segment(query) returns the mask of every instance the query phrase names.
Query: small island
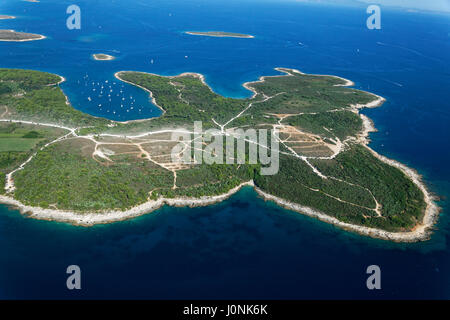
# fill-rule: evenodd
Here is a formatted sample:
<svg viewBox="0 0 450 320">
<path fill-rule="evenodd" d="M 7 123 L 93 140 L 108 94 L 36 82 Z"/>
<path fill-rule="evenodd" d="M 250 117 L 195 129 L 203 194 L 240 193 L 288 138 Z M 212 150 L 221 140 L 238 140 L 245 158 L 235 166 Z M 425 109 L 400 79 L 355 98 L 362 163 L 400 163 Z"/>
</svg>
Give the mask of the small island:
<svg viewBox="0 0 450 320">
<path fill-rule="evenodd" d="M 254 38 L 254 36 L 245 34 L 216 31 L 200 32 L 188 31 L 184 34 L 201 36 L 218 37 L 222 37 L 241 38 Z"/>
<path fill-rule="evenodd" d="M 110 61 L 115 59 L 115 57 L 107 54 L 103 54 L 99 53 L 101 54 L 93 54 L 92 56 L 94 60 L 105 61 Z"/>
<path fill-rule="evenodd" d="M 19 32 L 12 30 L 0 30 L 0 41 L 22 42 L 27 41 L 41 40 L 46 38 L 46 37 L 42 35 L 29 33 Z"/>
<path fill-rule="evenodd" d="M 0 16 L 0 20 L 14 19 L 16 18 L 15 16 L 1 15 Z"/>
</svg>

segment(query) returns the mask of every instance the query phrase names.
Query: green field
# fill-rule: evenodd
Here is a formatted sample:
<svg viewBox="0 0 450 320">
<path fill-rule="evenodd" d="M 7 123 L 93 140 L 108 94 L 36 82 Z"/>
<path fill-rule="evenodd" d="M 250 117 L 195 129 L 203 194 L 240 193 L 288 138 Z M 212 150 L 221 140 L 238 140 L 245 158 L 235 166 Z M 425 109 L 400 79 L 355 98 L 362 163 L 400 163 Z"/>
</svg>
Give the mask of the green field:
<svg viewBox="0 0 450 320">
<path fill-rule="evenodd" d="M 0 122 L 0 171 L 7 173 L 26 160 L 34 152 L 48 142 L 56 138 L 65 134 L 66 130 L 56 128 L 18 123 L 14 123 Z"/>
<path fill-rule="evenodd" d="M 0 134 L 0 152 L 25 152 L 30 150 L 34 148 L 39 142 L 43 140 L 44 139 L 32 139 L 17 137 L 11 137 L 7 138 L 3 137 Z"/>
</svg>

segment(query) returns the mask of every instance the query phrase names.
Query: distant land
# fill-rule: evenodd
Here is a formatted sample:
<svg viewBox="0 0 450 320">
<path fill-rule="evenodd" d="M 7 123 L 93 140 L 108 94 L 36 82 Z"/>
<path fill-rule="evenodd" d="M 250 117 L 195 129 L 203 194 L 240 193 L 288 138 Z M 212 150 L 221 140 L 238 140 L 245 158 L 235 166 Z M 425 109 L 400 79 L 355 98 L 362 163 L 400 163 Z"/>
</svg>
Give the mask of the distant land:
<svg viewBox="0 0 450 320">
<path fill-rule="evenodd" d="M 17 32 L 13 30 L 0 30 L 0 41 L 11 41 L 20 42 L 27 41 L 40 40 L 45 39 L 45 36 L 37 34 L 27 33 L 21 32 Z"/>
<path fill-rule="evenodd" d="M 223 37 L 242 38 L 254 38 L 254 36 L 245 34 L 216 31 L 200 32 L 188 31 L 184 34 L 203 36 L 218 37 Z"/>
<path fill-rule="evenodd" d="M 92 57 L 96 60 L 101 60 L 105 61 L 114 60 L 115 58 L 116 57 L 106 54 L 93 54 Z"/>
<path fill-rule="evenodd" d="M 0 20 L 13 19 L 14 19 L 17 17 L 5 15 L 0 15 Z"/>
</svg>

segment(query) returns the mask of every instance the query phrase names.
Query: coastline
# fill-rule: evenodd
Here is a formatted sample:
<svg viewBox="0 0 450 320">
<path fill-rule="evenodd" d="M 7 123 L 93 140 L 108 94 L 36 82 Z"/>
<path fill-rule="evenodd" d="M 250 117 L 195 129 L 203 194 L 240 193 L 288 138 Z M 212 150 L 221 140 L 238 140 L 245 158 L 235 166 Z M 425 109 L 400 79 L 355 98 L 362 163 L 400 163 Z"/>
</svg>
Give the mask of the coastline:
<svg viewBox="0 0 450 320">
<path fill-rule="evenodd" d="M 40 220 L 56 221 L 69 223 L 73 225 L 88 227 L 98 224 L 106 224 L 126 220 L 150 213 L 160 208 L 164 205 L 176 207 L 199 207 L 206 206 L 221 202 L 225 200 L 240 190 L 243 186 L 254 186 L 253 181 L 249 181 L 243 183 L 223 194 L 215 196 L 206 196 L 199 198 L 176 198 L 172 199 L 166 198 L 160 198 L 157 200 L 151 200 L 125 211 L 117 211 L 87 212 L 79 213 L 71 211 L 52 209 L 47 209 L 25 205 L 19 201 L 4 195 L 0 195 L 0 203 L 4 204 L 20 211 L 20 213 L 28 217 Z"/>
<path fill-rule="evenodd" d="M 121 81 L 139 88 L 149 93 L 150 98 L 153 104 L 159 108 L 162 112 L 161 116 L 165 114 L 166 110 L 159 105 L 153 95 L 152 91 L 144 87 L 134 83 L 125 80 L 120 77 L 120 73 L 133 72 L 152 75 L 157 76 L 161 76 L 156 74 L 144 72 L 136 71 L 119 71 L 114 74 L 115 78 Z M 202 83 L 206 86 L 213 92 L 212 88 L 206 83 L 204 75 L 197 73 L 190 72 L 186 72 L 175 76 L 163 76 L 161 77 L 166 77 L 170 79 L 173 79 L 184 76 L 192 76 L 200 79 Z M 127 124 L 131 123 L 142 122 L 151 120 L 156 118 L 148 118 L 144 119 L 133 120 L 123 121 L 113 121 L 116 123 Z"/>
<path fill-rule="evenodd" d="M 123 72 L 133 72 L 131 71 L 119 71 L 114 74 L 114 77 L 119 80 L 129 84 L 140 88 L 149 93 L 149 95 L 153 104 L 156 106 L 165 114 L 166 112 L 162 107 L 157 104 L 156 100 L 153 95 L 152 91 L 144 87 L 125 80 L 120 77 L 120 74 Z M 152 119 L 152 118 L 148 119 L 132 120 L 121 122 L 119 123 L 125 123 L 123 124 L 130 123 L 140 121 L 140 122 L 145 121 Z"/>
<path fill-rule="evenodd" d="M 324 222 L 332 224 L 345 230 L 355 232 L 359 234 L 375 238 L 397 242 L 413 242 L 429 240 L 433 227 L 437 221 L 441 209 L 434 202 L 435 198 L 428 190 L 423 182 L 421 177 L 418 172 L 395 160 L 393 160 L 379 154 L 368 146 L 369 142 L 368 136 L 370 132 L 376 131 L 371 120 L 367 116 L 360 114 L 363 121 L 364 128 L 360 136 L 359 142 L 371 152 L 375 157 L 381 161 L 399 169 L 422 191 L 426 205 L 425 212 L 421 223 L 416 225 L 411 231 L 399 232 L 391 232 L 380 229 L 372 228 L 346 223 L 315 209 L 292 202 L 279 197 L 268 194 L 255 186 L 254 189 L 259 195 L 267 201 L 273 201 L 278 205 L 290 210 L 312 217 Z M 367 104 L 367 107 L 375 107 L 384 103 L 385 99 L 376 95 L 377 99 Z M 358 108 L 362 108 L 366 105 L 358 105 Z"/>
<path fill-rule="evenodd" d="M 325 77 L 331 77 L 339 79 L 344 81 L 346 83 L 342 84 L 338 84 L 333 86 L 354 86 L 355 84 L 354 82 L 350 80 L 339 76 L 333 75 L 314 74 L 309 74 L 303 73 L 303 72 L 296 69 L 284 68 L 276 68 L 277 70 L 278 71 L 284 72 L 282 70 L 278 70 L 279 69 L 284 69 L 289 70 L 295 73 L 297 73 L 303 75 L 307 75 Z"/>
<path fill-rule="evenodd" d="M 339 220 L 322 212 L 309 207 L 300 205 L 266 193 L 255 186 L 255 190 L 265 201 L 272 201 L 283 208 L 294 211 L 333 225 L 347 231 L 353 232 L 373 238 L 397 242 L 416 242 L 429 240 L 431 233 L 431 228 L 434 223 L 431 214 L 429 219 L 424 223 L 415 227 L 413 231 L 399 232 L 391 232 L 380 229 L 372 228 L 346 223 Z"/>
<path fill-rule="evenodd" d="M 379 154 L 368 146 L 370 142 L 369 137 L 370 132 L 376 131 L 373 121 L 365 115 L 359 113 L 359 109 L 368 108 L 374 108 L 382 105 L 386 100 L 385 98 L 373 93 L 367 92 L 377 98 L 368 103 L 351 105 L 353 111 L 359 115 L 363 121 L 363 130 L 357 138 L 357 141 L 369 150 L 375 157 L 381 161 L 397 168 L 403 172 L 423 193 L 426 206 L 425 212 L 421 223 L 416 225 L 411 231 L 401 232 L 391 232 L 380 229 L 365 227 L 342 222 L 335 218 L 315 209 L 297 204 L 281 198 L 266 193 L 255 186 L 254 188 L 257 193 L 266 200 L 272 201 L 283 207 L 334 225 L 343 229 L 374 238 L 398 242 L 411 242 L 424 241 L 429 239 L 433 228 L 439 216 L 440 209 L 434 202 L 435 198 L 428 190 L 422 180 L 422 178 L 416 171 L 397 161 L 388 158 Z M 314 75 L 315 76 L 323 76 L 334 77 L 346 82 L 335 86 L 353 86 L 355 82 L 338 76 L 330 75 Z M 276 70 L 290 75 L 289 71 L 301 74 L 305 74 L 297 69 L 281 68 L 275 68 Z M 257 81 L 245 83 L 243 86 L 257 94 L 255 90 L 247 85 L 252 83 L 263 82 L 266 77 L 262 77 Z"/>
<path fill-rule="evenodd" d="M 94 60 L 99 61 L 111 61 L 116 59 L 117 58 L 111 55 L 105 54 L 92 54 L 92 56 L 91 56 Z M 104 58 L 99 58 L 100 55 L 106 57 Z"/>
<path fill-rule="evenodd" d="M 294 76 L 289 72 L 296 73 L 303 75 L 307 75 L 325 77 L 331 77 L 339 79 L 345 82 L 346 83 L 341 84 L 337 84 L 334 86 L 353 86 L 356 84 L 352 81 L 339 76 L 331 75 L 310 74 L 306 74 L 302 72 L 297 69 L 280 67 L 277 67 L 273 69 L 284 74 L 279 75 L 267 76 L 261 76 L 258 80 L 246 82 L 242 84 L 243 87 L 248 90 L 254 93 L 253 94 L 253 95 L 250 99 L 254 98 L 257 94 L 257 91 L 250 85 L 253 84 L 260 83 L 264 82 L 266 78 L 272 78 L 290 76 Z"/>
<path fill-rule="evenodd" d="M 66 79 L 66 78 L 62 76 L 58 75 L 60 77 L 60 81 L 56 83 L 48 85 L 51 86 L 55 85 L 59 85 L 67 80 Z"/>
<path fill-rule="evenodd" d="M 170 199 L 162 198 L 144 203 L 125 211 L 91 212 L 76 212 L 27 206 L 12 198 L 4 195 L 0 195 L 0 203 L 15 207 L 23 214 L 35 219 L 65 222 L 75 225 L 86 226 L 116 222 L 132 218 L 152 212 L 166 204 L 170 206 L 186 206 L 193 207 L 210 205 L 224 200 L 240 190 L 244 186 L 252 186 L 258 194 L 266 200 L 272 201 L 285 208 L 313 217 L 341 228 L 345 230 L 355 232 L 369 237 L 398 242 L 412 242 L 428 240 L 432 232 L 432 229 L 438 218 L 440 209 L 434 202 L 435 198 L 428 190 L 422 180 L 421 176 L 416 171 L 397 161 L 388 158 L 379 154 L 368 146 L 370 132 L 376 131 L 371 119 L 360 113 L 358 109 L 378 107 L 383 104 L 387 99 L 373 93 L 367 92 L 377 98 L 367 103 L 351 105 L 352 110 L 360 116 L 363 121 L 363 130 L 355 140 L 365 147 L 377 158 L 381 161 L 399 169 L 423 192 L 426 209 L 421 223 L 416 225 L 411 231 L 399 232 L 391 232 L 380 229 L 365 227 L 342 222 L 335 218 L 315 209 L 291 202 L 264 192 L 254 185 L 253 180 L 243 183 L 224 194 L 216 196 L 207 196 L 199 198 L 178 198 Z M 285 75 L 263 76 L 255 81 L 243 83 L 243 86 L 254 93 L 253 97 L 257 96 L 257 91 L 249 85 L 253 83 L 264 82 L 266 78 L 272 77 L 293 76 L 290 72 L 304 74 L 296 69 L 284 68 L 275 68 L 275 70 L 285 73 Z M 133 71 L 121 71 L 114 74 L 117 79 L 145 90 L 149 93 L 153 103 L 165 113 L 164 109 L 157 104 L 152 92 L 144 87 L 127 81 L 120 78 L 120 72 L 135 72 Z M 191 75 L 197 77 L 212 91 L 205 81 L 203 74 L 186 72 L 175 76 L 166 76 L 171 79 L 187 75 Z M 346 82 L 335 86 L 353 86 L 353 82 L 347 79 L 331 75 L 313 75 L 334 77 Z M 124 123 L 149 120 L 145 119 L 142 120 L 131 120 Z M 62 76 L 58 84 L 66 80 Z"/>
</svg>

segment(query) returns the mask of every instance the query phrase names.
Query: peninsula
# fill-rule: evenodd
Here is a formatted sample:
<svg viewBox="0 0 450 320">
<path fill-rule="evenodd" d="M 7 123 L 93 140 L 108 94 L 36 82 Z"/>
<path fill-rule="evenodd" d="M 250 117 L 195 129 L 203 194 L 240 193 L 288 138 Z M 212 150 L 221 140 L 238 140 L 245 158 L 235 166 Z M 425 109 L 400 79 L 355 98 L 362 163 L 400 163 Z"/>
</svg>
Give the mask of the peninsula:
<svg viewBox="0 0 450 320">
<path fill-rule="evenodd" d="M 19 32 L 12 30 L 0 30 L 0 41 L 4 41 L 21 42 L 27 41 L 40 40 L 45 39 L 45 36 L 42 35 L 29 33 Z"/>
<path fill-rule="evenodd" d="M 105 54 L 99 53 L 101 54 L 93 54 L 92 56 L 95 60 L 106 61 L 114 60 L 115 58 L 115 57 L 111 55 Z"/>
<path fill-rule="evenodd" d="M 15 16 L 1 15 L 0 16 L 0 20 L 13 19 L 17 18 Z"/>
<path fill-rule="evenodd" d="M 250 35 L 242 34 L 238 33 L 234 33 L 218 31 L 198 32 L 190 31 L 186 31 L 185 34 L 192 35 L 203 36 L 218 37 L 222 37 L 241 38 L 254 38 L 254 36 Z"/>
<path fill-rule="evenodd" d="M 383 239 L 408 242 L 428 239 L 439 212 L 432 196 L 414 170 L 378 154 L 368 147 L 368 133 L 374 130 L 372 122 L 358 111 L 362 108 L 379 106 L 386 100 L 374 94 L 350 88 L 352 81 L 333 76 L 305 74 L 295 69 L 276 68 L 280 75 L 264 77 L 244 85 L 254 96 L 244 99 L 225 98 L 213 92 L 200 74 L 187 73 L 176 76 L 167 76 L 131 71 L 116 72 L 117 78 L 147 91 L 155 104 L 165 112 L 158 118 L 135 121 L 117 122 L 88 115 L 72 108 L 58 85 L 63 79 L 59 76 L 42 72 L 0 68 L 0 179 L 6 184 L 0 190 L 0 202 L 11 205 L 33 218 L 62 221 L 85 226 L 122 220 L 148 213 L 164 205 L 181 206 L 203 206 L 224 200 L 244 186 L 251 186 L 264 198 L 285 207 L 360 234 Z M 272 175 L 262 175 L 260 164 L 186 164 L 171 157 L 172 149 L 180 142 L 171 134 L 193 130 L 193 121 L 201 121 L 205 129 L 215 128 L 219 134 L 235 140 L 233 128 L 266 128 L 274 130 L 279 143 L 279 171 Z M 204 153 L 207 149 L 194 150 L 188 142 L 183 149 Z"/>
</svg>

